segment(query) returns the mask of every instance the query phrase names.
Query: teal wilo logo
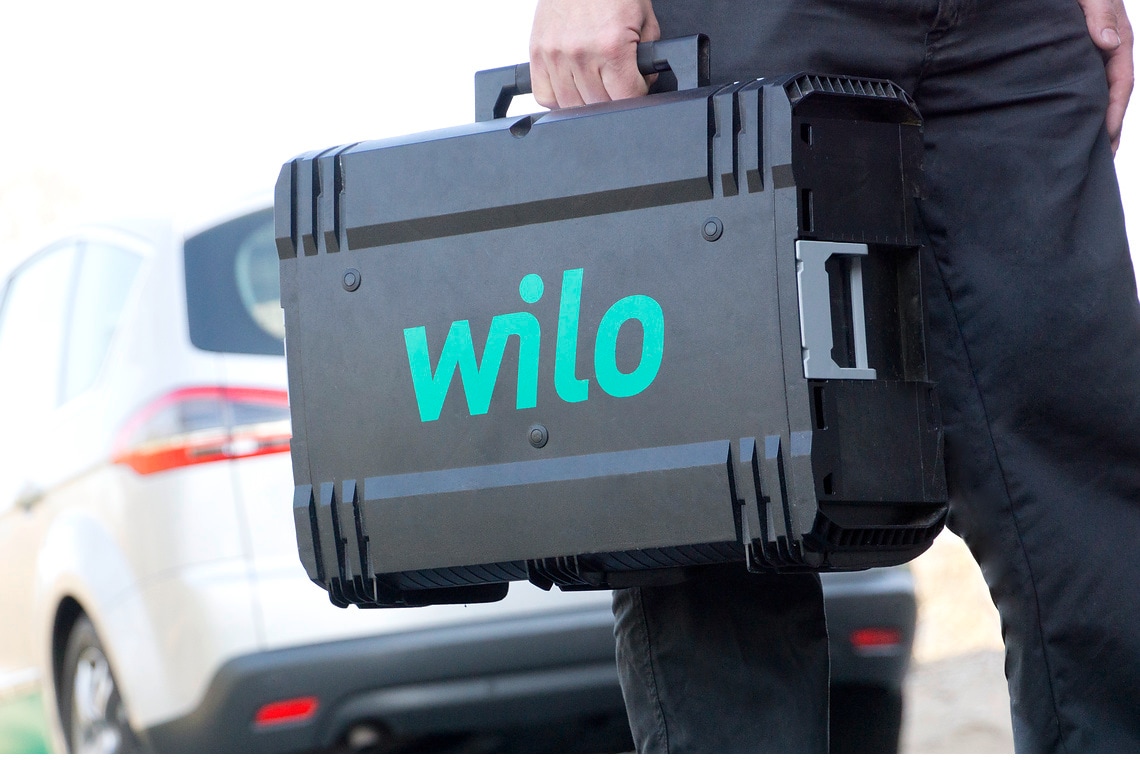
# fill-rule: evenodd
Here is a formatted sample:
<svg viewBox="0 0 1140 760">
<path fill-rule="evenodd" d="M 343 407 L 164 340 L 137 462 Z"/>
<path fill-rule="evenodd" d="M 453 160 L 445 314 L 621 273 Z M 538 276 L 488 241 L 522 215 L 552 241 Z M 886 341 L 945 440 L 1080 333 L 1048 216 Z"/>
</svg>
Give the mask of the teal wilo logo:
<svg viewBox="0 0 1140 760">
<path fill-rule="evenodd" d="M 524 311 L 493 316 L 481 361 L 476 358 L 469 320 L 459 320 L 451 325 L 433 373 L 425 325 L 404 329 L 410 373 L 422 422 L 438 420 L 457 367 L 470 415 L 487 414 L 509 338 L 517 335 L 519 346 L 516 409 L 536 407 L 542 329 L 536 316 Z M 610 306 L 601 319 L 594 347 L 594 376 L 599 387 L 612 397 L 632 397 L 642 392 L 655 380 L 661 364 L 664 344 L 664 318 L 660 303 L 646 295 L 629 295 Z M 554 368 L 554 388 L 560 398 L 571 404 L 588 400 L 590 379 L 576 377 L 583 269 L 563 271 Z M 638 367 L 624 374 L 617 366 L 617 344 L 620 328 L 631 319 L 642 325 L 642 351 Z M 527 274 L 520 282 L 519 293 L 524 302 L 534 304 L 542 298 L 545 286 L 539 274 Z"/>
</svg>

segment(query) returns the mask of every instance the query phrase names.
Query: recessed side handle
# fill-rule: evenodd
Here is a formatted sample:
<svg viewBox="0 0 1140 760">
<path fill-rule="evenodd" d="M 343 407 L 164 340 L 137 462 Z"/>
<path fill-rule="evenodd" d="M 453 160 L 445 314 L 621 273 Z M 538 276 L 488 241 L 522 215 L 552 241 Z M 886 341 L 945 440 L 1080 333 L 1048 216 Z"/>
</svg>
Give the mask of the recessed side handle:
<svg viewBox="0 0 1140 760">
<path fill-rule="evenodd" d="M 805 379 L 822 379 L 873 380 L 877 377 L 876 370 L 869 367 L 867 351 L 866 324 L 862 276 L 862 258 L 868 255 L 868 246 L 864 244 L 817 241 L 796 241 L 798 299 L 799 303 L 802 355 Z M 828 260 L 834 256 L 850 257 L 848 271 L 851 306 L 850 320 L 855 362 L 855 367 L 841 367 L 833 360 L 833 318 L 830 295 L 830 276 L 826 267 Z"/>
</svg>

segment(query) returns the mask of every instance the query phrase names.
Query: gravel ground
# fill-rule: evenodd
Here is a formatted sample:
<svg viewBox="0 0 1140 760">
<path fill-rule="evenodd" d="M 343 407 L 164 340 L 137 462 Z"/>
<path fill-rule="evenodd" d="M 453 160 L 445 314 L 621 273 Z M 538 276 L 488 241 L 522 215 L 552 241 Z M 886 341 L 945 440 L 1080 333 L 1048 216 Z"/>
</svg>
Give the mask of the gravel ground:
<svg viewBox="0 0 1140 760">
<path fill-rule="evenodd" d="M 1013 753 L 1013 744 L 1010 726 L 1008 695 L 1002 670 L 1003 652 L 983 650 L 916 665 L 912 670 L 904 687 L 906 691 L 903 726 L 900 751 L 906 753 Z"/>
<path fill-rule="evenodd" d="M 913 563 L 919 605 L 914 658 L 905 687 L 905 709 L 900 750 L 905 753 L 1013 753 L 1007 690 L 1003 673 L 1003 654 L 998 617 L 977 567 L 962 541 L 945 530 L 931 549 Z"/>
</svg>

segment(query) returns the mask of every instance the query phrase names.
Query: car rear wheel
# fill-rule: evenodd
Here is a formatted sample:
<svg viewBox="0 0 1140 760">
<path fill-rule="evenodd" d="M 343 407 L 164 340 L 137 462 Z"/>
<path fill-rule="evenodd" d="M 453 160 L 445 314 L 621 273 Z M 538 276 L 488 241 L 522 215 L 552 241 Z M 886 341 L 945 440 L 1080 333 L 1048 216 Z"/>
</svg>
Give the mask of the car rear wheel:
<svg viewBox="0 0 1140 760">
<path fill-rule="evenodd" d="M 137 738 L 130 727 L 128 716 L 103 647 L 90 620 L 82 614 L 77 620 L 69 636 L 65 652 L 63 675 L 61 682 L 61 718 L 70 751 L 74 753 L 120 753 L 138 751 Z"/>
</svg>

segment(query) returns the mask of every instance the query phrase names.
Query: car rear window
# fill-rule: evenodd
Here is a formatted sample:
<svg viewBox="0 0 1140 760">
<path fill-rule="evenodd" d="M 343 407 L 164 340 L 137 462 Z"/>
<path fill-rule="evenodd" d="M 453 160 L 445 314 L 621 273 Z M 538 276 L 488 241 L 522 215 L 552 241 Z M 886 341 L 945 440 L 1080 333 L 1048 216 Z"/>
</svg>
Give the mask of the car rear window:
<svg viewBox="0 0 1140 760">
<path fill-rule="evenodd" d="M 276 355 L 283 355 L 284 324 L 280 305 L 279 268 L 273 237 L 273 210 L 267 209 L 226 222 L 187 239 L 184 248 L 188 314 L 191 342 L 200 349 L 219 352 Z"/>
</svg>

